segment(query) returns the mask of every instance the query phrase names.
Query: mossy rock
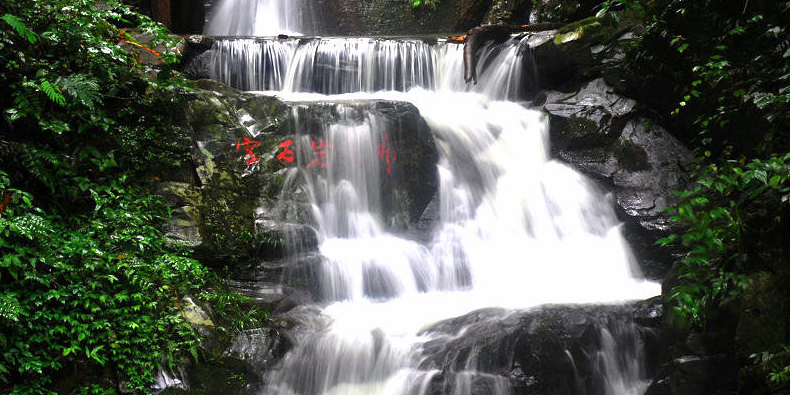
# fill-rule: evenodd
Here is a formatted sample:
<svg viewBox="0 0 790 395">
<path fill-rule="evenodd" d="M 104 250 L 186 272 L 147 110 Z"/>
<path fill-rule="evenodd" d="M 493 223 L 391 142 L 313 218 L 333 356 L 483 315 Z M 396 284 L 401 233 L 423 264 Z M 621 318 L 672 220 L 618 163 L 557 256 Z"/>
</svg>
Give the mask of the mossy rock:
<svg viewBox="0 0 790 395">
<path fill-rule="evenodd" d="M 591 17 L 567 25 L 559 29 L 556 34 L 553 42 L 558 45 L 581 39 L 595 32 L 599 31 L 604 27 L 599 18 Z"/>
</svg>

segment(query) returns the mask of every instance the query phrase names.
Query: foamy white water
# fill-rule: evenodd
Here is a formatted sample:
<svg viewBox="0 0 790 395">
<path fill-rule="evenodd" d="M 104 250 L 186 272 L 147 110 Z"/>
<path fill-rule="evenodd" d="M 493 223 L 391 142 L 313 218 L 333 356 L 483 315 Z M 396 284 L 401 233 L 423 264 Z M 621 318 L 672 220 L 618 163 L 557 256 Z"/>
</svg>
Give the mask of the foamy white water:
<svg viewBox="0 0 790 395">
<path fill-rule="evenodd" d="M 432 129 L 441 156 L 438 165 L 441 207 L 440 220 L 432 242 L 425 245 L 387 233 L 378 221 L 379 197 L 376 192 L 380 168 L 375 162 L 375 146 L 385 131 L 371 114 L 362 125 L 328 125 L 323 139 L 334 142 L 334 154 L 348 159 L 343 168 L 309 182 L 321 239 L 320 252 L 327 258 L 320 280 L 329 303 L 323 311 L 333 324 L 285 357 L 284 368 L 273 375 L 271 393 L 364 394 L 418 394 L 434 372 L 418 370 L 420 345 L 431 337 L 417 334 L 431 324 L 481 308 L 525 309 L 547 304 L 609 303 L 648 298 L 661 293 L 659 284 L 641 279 L 633 257 L 622 235 L 608 199 L 585 178 L 566 165 L 550 158 L 548 151 L 548 121 L 543 114 L 506 101 L 492 101 L 483 94 L 414 89 L 408 92 L 361 93 L 330 96 L 279 92 L 284 99 L 298 102 L 331 100 L 350 103 L 378 98 L 413 102 Z M 605 352 L 600 362 L 612 376 L 611 394 L 640 394 L 644 389 L 644 378 L 622 371 Z M 314 373 L 305 375 L 306 363 L 332 368 L 313 368 Z M 505 385 L 500 394 L 509 393 Z"/>
<path fill-rule="evenodd" d="M 316 34 L 316 19 L 313 12 L 314 5 L 308 0 L 219 0 L 215 4 L 203 33 L 210 36 L 276 36 L 282 34 L 289 35 Z"/>
<path fill-rule="evenodd" d="M 463 45 L 436 40 L 369 38 L 346 38 L 274 39 L 220 39 L 213 46 L 210 70 L 212 78 L 243 90 L 315 93 L 336 95 L 355 92 L 408 91 L 416 87 L 434 91 L 463 92 L 480 92 L 491 98 L 517 99 L 524 87 L 530 88 L 534 81 L 527 38 L 511 40 L 499 45 L 487 44 L 480 49 L 477 69 L 478 84 L 466 84 L 463 79 Z"/>
</svg>

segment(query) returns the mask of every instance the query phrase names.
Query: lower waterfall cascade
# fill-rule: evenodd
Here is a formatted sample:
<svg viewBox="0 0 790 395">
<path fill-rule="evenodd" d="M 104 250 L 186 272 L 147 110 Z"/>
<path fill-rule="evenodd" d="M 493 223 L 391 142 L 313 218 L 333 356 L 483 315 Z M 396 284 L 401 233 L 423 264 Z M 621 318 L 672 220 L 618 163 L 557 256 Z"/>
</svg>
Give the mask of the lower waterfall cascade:
<svg viewBox="0 0 790 395">
<path fill-rule="evenodd" d="M 434 40 L 370 38 L 230 38 L 217 40 L 212 50 L 211 77 L 237 88 L 277 96 L 296 107 L 305 103 L 335 103 L 336 121 L 321 125 L 321 136 L 305 134 L 300 127 L 304 115 L 295 112 L 298 147 L 324 148 L 327 156 L 314 163 L 301 160 L 287 172 L 283 195 L 301 191 L 308 199 L 322 262 L 317 281 L 321 302 L 311 312 L 314 329 L 300 339 L 265 380 L 264 395 L 420 394 L 513 394 L 511 381 L 474 353 L 435 362 L 435 347 L 447 347 L 477 328 L 511 320 L 523 312 L 540 311 L 546 305 L 612 304 L 659 295 L 660 285 L 641 278 L 633 255 L 623 237 L 610 200 L 580 173 L 549 155 L 548 118 L 521 99 L 534 87 L 529 35 L 495 45 L 489 43 L 478 52 L 478 84 L 463 83 L 463 45 Z M 415 106 L 431 131 L 438 153 L 438 192 L 434 201 L 438 214 L 428 241 L 395 231 L 384 221 L 381 182 L 392 174 L 382 161 L 391 131 L 375 112 L 360 112 L 360 106 L 379 100 L 408 102 Z M 597 326 L 598 351 L 591 358 L 600 381 L 593 393 L 641 395 L 650 381 L 642 364 L 643 352 L 638 328 L 630 322 L 606 322 Z M 436 323 L 493 308 L 495 312 L 450 331 L 433 330 Z M 213 35 L 262 35 L 257 31 L 210 30 Z M 486 391 L 474 390 L 481 380 L 486 383 Z M 307 150 L 296 158 L 312 156 Z M 571 364 L 575 357 L 566 349 Z M 436 380 L 443 382 L 436 393 Z"/>
</svg>

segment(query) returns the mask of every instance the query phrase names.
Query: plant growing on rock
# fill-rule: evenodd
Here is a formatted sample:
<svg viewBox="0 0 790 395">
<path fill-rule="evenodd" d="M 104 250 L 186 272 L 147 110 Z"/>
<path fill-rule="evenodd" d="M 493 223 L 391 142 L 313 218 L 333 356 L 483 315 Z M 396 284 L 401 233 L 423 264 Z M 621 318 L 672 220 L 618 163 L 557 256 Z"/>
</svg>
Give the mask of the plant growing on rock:
<svg viewBox="0 0 790 395">
<path fill-rule="evenodd" d="M 761 273 L 769 273 L 769 286 L 778 289 L 788 272 L 787 227 L 790 215 L 788 178 L 790 173 L 790 142 L 788 133 L 790 93 L 790 42 L 787 37 L 786 22 L 790 16 L 790 2 L 728 2 L 709 0 L 700 2 L 666 1 L 645 3 L 647 29 L 631 55 L 631 72 L 653 87 L 656 81 L 669 79 L 678 83 L 666 85 L 675 89 L 651 95 L 656 98 L 675 97 L 671 106 L 655 102 L 654 107 L 666 109 L 666 121 L 677 136 L 694 147 L 702 164 L 696 181 L 689 191 L 681 192 L 673 219 L 685 227 L 683 232 L 660 240 L 661 244 L 677 244 L 686 251 L 669 295 L 675 304 L 675 311 L 703 330 L 707 328 L 709 316 L 725 307 L 737 309 L 743 303 L 743 293 L 756 286 L 747 280 Z M 766 380 L 777 384 L 787 371 L 785 359 L 772 359 Z M 769 350 L 752 350 L 755 354 L 780 352 L 782 343 L 764 344 Z M 790 294 L 782 290 L 783 298 L 790 299 Z M 655 99 L 644 97 L 646 103 Z"/>
<path fill-rule="evenodd" d="M 165 238 L 158 227 L 170 214 L 159 197 L 150 195 L 151 181 L 188 157 L 179 144 L 184 141 L 164 108 L 175 100 L 170 92 L 181 88 L 168 69 L 175 55 L 161 54 L 164 63 L 156 77 L 117 43 L 134 39 L 122 29 L 134 28 L 154 36 L 154 42 L 168 42 L 166 30 L 122 3 L 80 0 L 3 1 L 0 35 L 0 76 L 7 86 L 0 94 L 3 128 L 0 137 L 0 334 L 0 387 L 4 393 L 19 394 L 86 393 L 146 393 L 159 364 L 183 354 L 197 356 L 197 339 L 179 314 L 181 296 L 200 291 L 208 271 Z"/>
</svg>

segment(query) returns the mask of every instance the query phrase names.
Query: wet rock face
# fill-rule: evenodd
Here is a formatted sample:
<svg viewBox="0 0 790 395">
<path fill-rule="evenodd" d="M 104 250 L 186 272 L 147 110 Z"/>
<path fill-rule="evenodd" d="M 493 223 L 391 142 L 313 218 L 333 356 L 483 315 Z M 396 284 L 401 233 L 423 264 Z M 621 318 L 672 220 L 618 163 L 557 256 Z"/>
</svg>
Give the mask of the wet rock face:
<svg viewBox="0 0 790 395">
<path fill-rule="evenodd" d="M 320 6 L 323 12 L 327 33 L 331 34 L 354 35 L 378 35 L 444 33 L 467 30 L 465 29 L 454 29 L 456 23 L 461 17 L 465 10 L 475 0 L 443 0 L 434 11 L 425 7 L 412 7 L 411 1 L 393 0 L 323 0 Z"/>
<path fill-rule="evenodd" d="M 531 45 L 536 68 L 540 83 L 543 88 L 549 90 L 571 91 L 578 90 L 580 86 L 588 81 L 602 77 L 619 91 L 630 91 L 624 77 L 629 73 L 625 60 L 627 52 L 637 38 L 635 33 L 643 29 L 639 16 L 629 12 L 619 14 L 619 22 L 615 22 L 611 19 L 591 17 L 575 21 L 556 29 L 537 33 L 531 41 Z"/>
<path fill-rule="evenodd" d="M 351 127 L 369 125 L 375 133 L 380 133 L 382 142 L 372 154 L 377 155 L 378 169 L 368 169 L 378 173 L 380 195 L 383 225 L 397 231 L 412 229 L 438 188 L 436 170 L 435 166 L 438 160 L 438 155 L 430 129 L 412 104 L 403 102 L 375 101 L 362 101 L 349 103 L 294 103 L 294 109 L 300 134 L 309 136 L 314 142 L 326 138 L 327 126 L 338 124 Z M 334 166 L 340 166 L 342 161 L 356 158 L 330 157 L 326 172 L 331 173 Z M 297 192 L 289 190 L 283 193 L 290 196 Z M 319 179 L 324 175 L 317 175 Z"/>
<path fill-rule="evenodd" d="M 166 227 L 167 234 L 176 241 L 185 242 L 194 249 L 196 257 L 207 264 L 226 265 L 237 262 L 255 251 L 254 211 L 259 205 L 276 199 L 279 183 L 276 165 L 259 159 L 269 157 L 276 148 L 276 140 L 290 131 L 288 108 L 277 99 L 244 94 L 210 81 L 197 81 L 185 101 L 182 114 L 178 114 L 183 129 L 192 136 L 191 152 L 194 178 L 193 183 L 179 182 L 163 183 L 159 188 L 177 215 Z M 253 145 L 252 140 L 259 142 L 247 152 L 246 147 Z M 268 166 L 265 171 L 259 171 L 264 164 Z M 254 159 L 258 159 L 251 165 L 247 163 Z"/>
<path fill-rule="evenodd" d="M 620 218 L 626 222 L 625 232 L 643 263 L 646 274 L 651 277 L 661 277 L 669 268 L 665 266 L 655 266 L 652 262 L 670 263 L 672 251 L 661 249 L 652 244 L 672 230 L 666 208 L 674 205 L 676 201 L 672 191 L 682 189 L 689 181 L 689 171 L 693 168 L 694 158 L 690 152 L 664 129 L 633 111 L 637 103 L 616 93 L 603 79 L 599 78 L 588 83 L 576 92 L 567 93 L 552 91 L 541 93 L 536 101 L 551 117 L 551 139 L 553 155 L 571 164 L 600 183 L 603 188 L 612 192 Z"/>
<path fill-rule="evenodd" d="M 235 336 L 221 354 L 207 359 L 201 359 L 197 362 L 190 360 L 183 361 L 172 371 L 168 369 L 159 373 L 155 390 L 164 390 L 159 394 L 212 394 L 227 393 L 243 395 L 260 393 L 266 372 L 290 349 L 290 342 L 274 328 L 257 328 L 244 331 Z"/>
<path fill-rule="evenodd" d="M 184 49 L 182 57 L 177 66 L 179 71 L 185 74 L 186 77 L 192 79 L 205 79 L 210 78 L 210 69 L 211 53 L 209 52 L 215 40 L 211 37 L 199 35 L 192 35 L 183 37 Z"/>
<path fill-rule="evenodd" d="M 193 83 L 192 91 L 186 96 L 183 113 L 178 115 L 183 129 L 191 136 L 192 176 L 189 180 L 162 182 L 158 188 L 174 212 L 173 218 L 165 227 L 166 234 L 174 241 L 192 247 L 197 258 L 206 263 L 219 266 L 237 266 L 242 262 L 259 260 L 276 261 L 290 252 L 315 250 L 318 243 L 311 216 L 312 212 L 305 190 L 298 189 L 282 192 L 286 176 L 308 163 L 303 159 L 288 162 L 283 143 L 293 141 L 294 156 L 301 135 L 321 137 L 327 125 L 339 122 L 353 112 L 361 123 L 366 116 L 375 116 L 388 138 L 387 153 L 381 151 L 383 222 L 394 229 L 407 230 L 418 220 L 437 188 L 435 165 L 437 154 L 429 128 L 413 105 L 407 103 L 378 101 L 339 104 L 333 103 L 284 103 L 276 98 L 240 92 L 213 81 L 200 80 Z"/>
<path fill-rule="evenodd" d="M 384 203 L 384 213 L 390 225 L 404 229 L 413 227 L 438 189 L 436 166 L 438 155 L 432 133 L 414 105 L 402 103 L 380 102 L 374 107 L 374 111 L 385 116 L 389 123 L 386 128 L 390 131 L 391 154 L 396 156 L 390 158 L 391 169 L 388 173 L 389 177 L 384 179 L 383 186 L 384 196 L 388 197 Z"/>
<path fill-rule="evenodd" d="M 557 306 L 522 312 L 510 312 L 500 309 L 485 309 L 439 323 L 427 329 L 425 333 L 435 337 L 424 346 L 424 358 L 421 369 L 438 369 L 441 373 L 433 377 L 429 393 L 439 395 L 460 387 L 471 389 L 471 394 L 490 394 L 493 387 L 512 388 L 513 394 L 603 394 L 611 390 L 612 383 L 605 380 L 606 373 L 627 372 L 645 380 L 656 368 L 658 341 L 658 325 L 662 315 L 660 304 L 655 300 L 627 306 Z M 628 364 L 615 359 L 636 354 L 649 356 L 645 367 L 633 366 L 633 358 Z M 656 318 L 646 321 L 640 319 L 657 314 Z M 607 351 L 618 357 L 607 359 Z M 470 367 L 474 367 L 477 373 L 469 373 Z M 620 348 L 610 349 L 615 342 Z"/>
<path fill-rule="evenodd" d="M 725 355 L 717 355 L 713 356 L 683 356 L 675 359 L 662 367 L 657 379 L 648 388 L 645 395 L 673 395 L 702 394 L 721 395 L 734 393 L 733 389 L 737 387 L 738 365 L 735 360 Z"/>
</svg>

